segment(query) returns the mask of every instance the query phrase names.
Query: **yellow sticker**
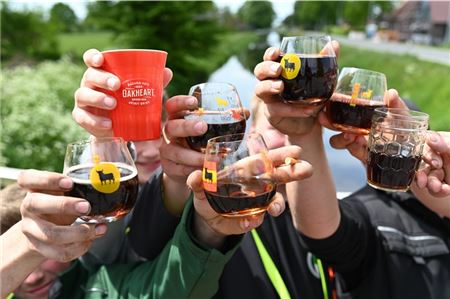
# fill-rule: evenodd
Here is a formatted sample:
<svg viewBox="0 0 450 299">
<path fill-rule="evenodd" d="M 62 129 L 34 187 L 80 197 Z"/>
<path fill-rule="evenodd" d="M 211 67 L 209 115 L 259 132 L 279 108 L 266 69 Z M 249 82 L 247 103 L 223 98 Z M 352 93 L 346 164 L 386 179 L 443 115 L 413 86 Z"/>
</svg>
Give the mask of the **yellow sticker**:
<svg viewBox="0 0 450 299">
<path fill-rule="evenodd" d="M 366 90 L 368 91 L 362 92 L 362 98 L 366 99 L 371 100 L 372 98 L 373 91 L 370 89 Z"/>
<path fill-rule="evenodd" d="M 216 162 L 206 161 L 204 163 L 202 177 L 203 182 L 203 186 L 206 191 L 213 192 L 217 192 L 217 169 Z"/>
<path fill-rule="evenodd" d="M 228 101 L 219 97 L 216 97 L 215 99 L 217 103 L 218 106 L 221 107 L 227 107 L 228 105 Z"/>
<path fill-rule="evenodd" d="M 100 192 L 105 193 L 113 193 L 119 188 L 120 184 L 120 179 L 121 177 L 120 172 L 117 166 L 111 163 L 95 163 L 92 169 L 91 168 L 89 179 L 94 189 Z M 98 157 L 94 157 L 94 161 L 98 161 Z"/>
<path fill-rule="evenodd" d="M 282 68 L 282 74 L 281 72 L 282 77 L 289 80 L 292 79 L 296 78 L 301 68 L 301 60 L 297 54 L 284 54 L 282 58 L 280 63 Z"/>
</svg>

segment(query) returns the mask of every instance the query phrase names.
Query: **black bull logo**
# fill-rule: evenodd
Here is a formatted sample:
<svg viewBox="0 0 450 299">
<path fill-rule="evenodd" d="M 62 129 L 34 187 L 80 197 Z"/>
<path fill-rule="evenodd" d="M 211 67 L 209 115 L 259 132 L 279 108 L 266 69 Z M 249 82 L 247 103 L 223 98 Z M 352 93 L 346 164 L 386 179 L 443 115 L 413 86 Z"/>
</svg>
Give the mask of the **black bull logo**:
<svg viewBox="0 0 450 299">
<path fill-rule="evenodd" d="M 113 183 L 115 182 L 114 175 L 111 173 L 103 173 L 103 170 L 96 170 L 97 174 L 98 173 L 101 183 L 101 185 L 104 185 L 106 183 Z"/>
<path fill-rule="evenodd" d="M 212 182 L 213 180 L 213 172 L 209 171 L 206 167 L 204 170 L 204 181 L 208 182 Z"/>
<path fill-rule="evenodd" d="M 294 71 L 295 69 L 295 62 L 289 62 L 289 60 L 287 59 L 285 60 L 284 61 L 284 66 L 286 71 Z"/>
</svg>

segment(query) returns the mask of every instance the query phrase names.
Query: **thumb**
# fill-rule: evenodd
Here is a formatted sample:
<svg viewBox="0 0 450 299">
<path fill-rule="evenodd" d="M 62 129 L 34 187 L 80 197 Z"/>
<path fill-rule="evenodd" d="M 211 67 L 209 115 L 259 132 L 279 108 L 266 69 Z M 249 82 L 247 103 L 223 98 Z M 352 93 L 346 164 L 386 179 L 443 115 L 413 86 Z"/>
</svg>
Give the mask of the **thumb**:
<svg viewBox="0 0 450 299">
<path fill-rule="evenodd" d="M 401 108 L 408 109 L 407 105 L 403 102 L 398 93 L 397 90 L 393 89 L 389 89 L 387 92 L 387 97 L 388 107 L 391 108 Z"/>
<path fill-rule="evenodd" d="M 196 170 L 190 174 L 187 180 L 187 184 L 192 190 L 195 193 L 203 192 L 202 176 L 202 172 L 200 170 Z"/>
</svg>

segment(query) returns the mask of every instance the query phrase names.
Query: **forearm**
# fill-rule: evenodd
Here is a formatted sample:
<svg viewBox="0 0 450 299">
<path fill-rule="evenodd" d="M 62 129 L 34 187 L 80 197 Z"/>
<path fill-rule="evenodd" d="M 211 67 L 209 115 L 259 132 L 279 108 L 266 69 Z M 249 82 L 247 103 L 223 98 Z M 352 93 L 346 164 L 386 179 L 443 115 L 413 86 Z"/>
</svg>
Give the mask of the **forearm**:
<svg viewBox="0 0 450 299">
<path fill-rule="evenodd" d="M 21 222 L 19 222 L 12 227 L 1 236 L 1 260 L 0 264 L 1 288 L 0 297 L 4 298 L 22 283 L 25 278 L 46 259 L 36 252 L 32 251 L 28 245 L 26 239 L 21 230 Z"/>
<path fill-rule="evenodd" d="M 190 192 L 189 188 L 187 187 L 186 182 L 182 182 L 175 180 L 171 178 L 165 174 L 163 174 L 163 189 L 164 191 L 163 196 L 163 201 L 166 208 L 172 215 L 181 215 L 187 200 L 189 198 Z"/>
<path fill-rule="evenodd" d="M 340 218 L 340 213 L 336 196 L 336 190 L 332 176 L 331 170 L 328 164 L 322 138 L 322 128 L 316 125 L 310 134 L 293 137 L 289 137 L 289 143 L 302 146 L 302 159 L 308 161 L 314 168 L 313 174 L 310 178 L 300 181 L 290 183 L 286 185 L 289 203 L 292 213 L 294 224 L 298 230 L 307 236 L 318 239 L 325 238 L 329 236 L 335 232 L 339 224 Z"/>
</svg>

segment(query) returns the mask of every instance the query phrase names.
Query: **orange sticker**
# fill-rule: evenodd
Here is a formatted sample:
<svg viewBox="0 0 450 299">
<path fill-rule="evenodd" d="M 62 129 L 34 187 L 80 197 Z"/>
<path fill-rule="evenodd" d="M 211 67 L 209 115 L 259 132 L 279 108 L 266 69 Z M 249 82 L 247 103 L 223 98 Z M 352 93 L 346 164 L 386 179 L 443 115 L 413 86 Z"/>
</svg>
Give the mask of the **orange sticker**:
<svg viewBox="0 0 450 299">
<path fill-rule="evenodd" d="M 203 184 L 203 186 L 206 191 L 213 192 L 217 192 L 217 167 L 216 162 L 209 161 L 205 161 L 204 164 L 202 176 Z"/>
<path fill-rule="evenodd" d="M 360 83 L 355 83 L 353 86 L 351 99 L 350 104 L 350 106 L 355 107 L 356 105 L 356 98 L 358 97 L 360 89 Z"/>
<path fill-rule="evenodd" d="M 243 118 L 239 110 L 235 109 L 231 109 L 230 111 L 231 111 L 232 118 L 236 120 L 242 120 Z"/>
</svg>

